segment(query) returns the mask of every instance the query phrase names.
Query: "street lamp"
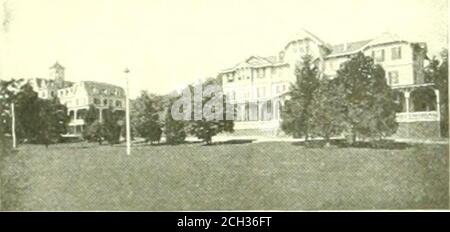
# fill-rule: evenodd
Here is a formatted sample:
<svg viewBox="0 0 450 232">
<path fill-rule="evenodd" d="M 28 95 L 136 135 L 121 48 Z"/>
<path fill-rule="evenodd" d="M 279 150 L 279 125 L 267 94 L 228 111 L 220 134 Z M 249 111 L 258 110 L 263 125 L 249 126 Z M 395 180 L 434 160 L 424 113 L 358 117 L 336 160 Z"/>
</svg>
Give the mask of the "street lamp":
<svg viewBox="0 0 450 232">
<path fill-rule="evenodd" d="M 129 80 L 128 75 L 130 72 L 130 71 L 127 67 L 124 71 L 126 80 L 126 154 L 129 155 L 131 154 L 131 145 L 130 126 L 130 121 L 129 96 Z"/>
<path fill-rule="evenodd" d="M 12 122 L 11 128 L 11 130 L 13 145 L 14 150 L 17 146 L 16 138 L 16 134 L 15 127 L 16 127 L 15 122 L 15 105 L 13 101 L 11 104 L 11 119 L 12 117 L 11 124 Z"/>
</svg>

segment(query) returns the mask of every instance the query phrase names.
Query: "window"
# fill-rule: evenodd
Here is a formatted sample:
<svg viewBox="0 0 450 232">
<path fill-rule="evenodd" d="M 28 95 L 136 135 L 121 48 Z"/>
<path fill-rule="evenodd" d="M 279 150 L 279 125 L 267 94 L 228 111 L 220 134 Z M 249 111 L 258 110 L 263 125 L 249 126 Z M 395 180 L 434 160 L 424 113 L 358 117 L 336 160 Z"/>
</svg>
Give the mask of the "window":
<svg viewBox="0 0 450 232">
<path fill-rule="evenodd" d="M 270 100 L 266 102 L 268 103 L 266 105 L 267 109 L 267 113 L 272 114 L 272 109 L 273 105 L 272 107 L 272 101 Z"/>
<path fill-rule="evenodd" d="M 395 47 L 391 49 L 391 56 L 392 60 L 402 59 L 401 58 L 401 47 Z"/>
<path fill-rule="evenodd" d="M 108 100 L 106 99 L 103 100 L 103 105 L 106 106 L 108 105 Z"/>
<path fill-rule="evenodd" d="M 229 82 L 233 82 L 234 80 L 234 78 L 232 74 L 226 74 L 225 76 L 227 77 L 227 81 Z"/>
<path fill-rule="evenodd" d="M 276 94 L 282 93 L 285 92 L 286 88 L 286 85 L 284 84 L 279 84 L 281 85 L 277 85 L 276 88 Z"/>
<path fill-rule="evenodd" d="M 382 50 L 372 51 L 372 55 L 373 59 L 377 62 L 383 62 L 384 60 L 384 53 L 385 55 L 384 49 L 380 49 Z"/>
<path fill-rule="evenodd" d="M 116 107 L 122 107 L 122 102 L 119 100 L 117 100 L 116 103 Z"/>
<path fill-rule="evenodd" d="M 95 105 L 100 105 L 100 99 L 96 98 L 93 99 Z"/>
<path fill-rule="evenodd" d="M 257 70 L 258 76 L 258 78 L 264 78 L 265 74 L 265 70 L 262 68 Z"/>
<path fill-rule="evenodd" d="M 398 71 L 392 71 L 388 72 L 388 84 L 390 85 L 394 85 L 399 83 L 399 78 L 398 78 L 399 76 Z"/>
<path fill-rule="evenodd" d="M 226 96 L 229 101 L 232 101 L 236 99 L 236 92 L 234 91 L 229 91 Z"/>
<path fill-rule="evenodd" d="M 257 97 L 260 98 L 265 97 L 265 87 L 261 87 L 257 88 Z"/>
</svg>

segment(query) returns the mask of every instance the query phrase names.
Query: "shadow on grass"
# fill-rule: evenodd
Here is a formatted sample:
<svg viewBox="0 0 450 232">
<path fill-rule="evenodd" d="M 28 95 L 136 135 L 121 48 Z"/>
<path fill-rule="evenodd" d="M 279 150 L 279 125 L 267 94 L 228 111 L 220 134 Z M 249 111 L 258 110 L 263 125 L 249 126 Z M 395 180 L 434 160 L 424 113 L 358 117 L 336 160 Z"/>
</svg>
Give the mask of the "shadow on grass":
<svg viewBox="0 0 450 232">
<path fill-rule="evenodd" d="M 200 141 L 183 141 L 185 142 L 175 143 L 168 143 L 164 142 L 154 143 L 147 142 L 149 143 L 143 142 L 142 142 L 138 144 L 134 144 L 132 145 L 137 145 L 142 147 L 155 146 L 172 146 L 183 145 L 196 144 L 200 144 L 204 142 Z"/>
<path fill-rule="evenodd" d="M 411 147 L 411 145 L 407 143 L 401 142 L 397 142 L 393 140 L 389 140 L 371 141 L 373 142 L 365 141 L 358 141 L 351 144 L 344 139 L 332 139 L 327 146 L 327 141 L 321 140 L 316 140 L 295 142 L 291 144 L 298 146 L 303 146 L 307 148 L 327 148 L 325 147 L 332 148 L 364 148 L 377 149 L 398 150 L 402 150 Z"/>
<path fill-rule="evenodd" d="M 231 139 L 231 140 L 216 142 L 211 143 L 213 144 L 204 144 L 201 146 L 209 146 L 226 145 L 244 144 L 254 143 L 255 139 Z"/>
</svg>

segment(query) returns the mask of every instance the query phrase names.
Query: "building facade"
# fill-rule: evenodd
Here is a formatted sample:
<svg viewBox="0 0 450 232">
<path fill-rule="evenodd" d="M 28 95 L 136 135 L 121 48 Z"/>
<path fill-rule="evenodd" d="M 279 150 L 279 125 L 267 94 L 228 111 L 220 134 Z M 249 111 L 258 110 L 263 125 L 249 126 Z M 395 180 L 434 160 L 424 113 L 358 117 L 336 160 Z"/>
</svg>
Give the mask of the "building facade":
<svg viewBox="0 0 450 232">
<path fill-rule="evenodd" d="M 37 92 L 39 97 L 45 99 L 58 98 L 62 104 L 66 105 L 71 119 L 69 123 L 69 130 L 68 135 L 72 135 L 79 136 L 85 128 L 84 117 L 86 113 L 91 105 L 97 109 L 99 122 L 103 120 L 104 111 L 109 108 L 111 108 L 115 111 L 125 111 L 125 91 L 121 87 L 105 83 L 89 81 L 73 82 L 65 81 L 64 72 L 64 67 L 57 63 L 50 67 L 50 74 L 48 79 L 38 78 L 34 78 L 29 80 L 30 85 L 34 88 L 32 89 Z"/>
<path fill-rule="evenodd" d="M 382 65 L 386 72 L 387 83 L 395 90 L 395 99 L 402 107 L 402 111 L 397 112 L 397 120 L 400 125 L 396 135 L 402 137 L 439 137 L 439 91 L 430 83 L 426 83 L 424 77 L 424 67 L 427 60 L 427 48 L 426 43 L 409 42 L 393 34 L 385 33 L 373 39 L 334 45 L 327 44 L 311 33 L 304 31 L 301 35 L 289 41 L 276 56 L 266 57 L 252 56 L 230 68 L 220 72 L 219 77 L 222 81 L 223 90 L 231 103 L 236 105 L 236 115 L 235 130 L 237 134 L 248 135 L 263 135 L 282 136 L 283 134 L 280 128 L 280 113 L 290 85 L 296 81 L 295 68 L 300 63 L 302 57 L 307 54 L 313 57 L 313 62 L 320 69 L 321 77 L 334 78 L 341 64 L 346 61 L 354 54 L 361 52 L 374 58 L 375 63 Z"/>
</svg>

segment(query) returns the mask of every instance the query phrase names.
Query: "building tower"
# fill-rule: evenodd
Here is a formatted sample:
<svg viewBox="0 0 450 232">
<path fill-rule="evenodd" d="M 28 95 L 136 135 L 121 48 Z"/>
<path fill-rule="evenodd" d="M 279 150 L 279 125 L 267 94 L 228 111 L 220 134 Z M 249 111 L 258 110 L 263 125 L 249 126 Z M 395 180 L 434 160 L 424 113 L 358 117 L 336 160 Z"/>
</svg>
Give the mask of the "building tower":
<svg viewBox="0 0 450 232">
<path fill-rule="evenodd" d="M 51 80 L 55 80 L 54 81 L 57 89 L 65 87 L 64 86 L 64 70 L 65 68 L 57 62 L 54 65 L 49 68 L 50 70 L 49 76 Z"/>
</svg>

